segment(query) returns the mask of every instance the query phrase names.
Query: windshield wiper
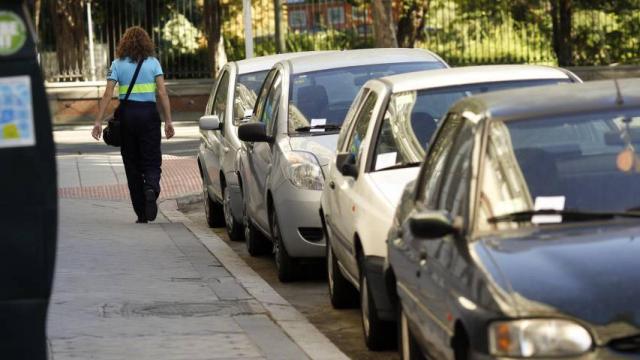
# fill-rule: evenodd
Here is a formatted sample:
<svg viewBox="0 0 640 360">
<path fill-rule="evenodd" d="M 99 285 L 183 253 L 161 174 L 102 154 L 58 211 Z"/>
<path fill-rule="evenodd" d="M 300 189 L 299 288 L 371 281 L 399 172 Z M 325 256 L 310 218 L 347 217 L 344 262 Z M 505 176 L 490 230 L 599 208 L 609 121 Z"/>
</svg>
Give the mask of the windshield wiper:
<svg viewBox="0 0 640 360">
<path fill-rule="evenodd" d="M 380 171 L 397 169 L 413 167 L 418 166 L 422 164 L 421 162 L 409 162 L 407 163 L 401 163 L 391 166 L 378 169 L 375 171 Z"/>
<path fill-rule="evenodd" d="M 531 221 L 532 218 L 537 215 L 562 215 L 562 222 L 583 221 L 602 219 L 610 219 L 616 217 L 640 217 L 640 212 L 636 211 L 618 212 L 587 212 L 576 210 L 550 210 L 530 210 L 510 213 L 508 214 L 492 217 L 486 220 L 490 223 L 507 222 L 520 222 Z"/>
<path fill-rule="evenodd" d="M 305 126 L 296 128 L 295 131 L 300 132 L 308 132 L 314 129 L 335 130 L 340 130 L 341 126 L 333 124 L 326 124 L 324 125 Z"/>
</svg>

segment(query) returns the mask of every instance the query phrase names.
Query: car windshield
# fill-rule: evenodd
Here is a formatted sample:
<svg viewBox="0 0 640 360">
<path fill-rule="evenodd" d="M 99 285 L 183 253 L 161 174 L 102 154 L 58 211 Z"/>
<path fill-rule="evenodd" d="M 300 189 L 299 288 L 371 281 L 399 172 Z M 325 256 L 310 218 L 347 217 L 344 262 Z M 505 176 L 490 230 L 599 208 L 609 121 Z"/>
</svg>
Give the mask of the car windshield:
<svg viewBox="0 0 640 360">
<path fill-rule="evenodd" d="M 512 88 L 554 84 L 561 82 L 566 82 L 570 80 L 539 80 L 515 81 L 469 84 L 438 88 L 403 92 L 392 95 L 387 108 L 376 143 L 376 147 L 373 166 L 376 171 L 419 164 L 425 158 L 425 151 L 428 141 L 436 130 L 437 124 L 454 102 L 464 97 L 475 94 Z"/>
<path fill-rule="evenodd" d="M 640 108 L 632 111 L 620 112 L 592 113 L 560 117 L 507 121 L 492 121 L 489 127 L 489 135 L 483 164 L 478 207 L 478 225 L 480 230 L 495 230 L 537 224 L 562 222 L 562 215 L 535 215 L 536 212 L 603 213 L 637 211 L 640 205 L 640 156 L 635 149 L 640 149 Z M 524 215 L 532 216 L 514 216 L 518 221 L 509 219 L 509 215 Z"/>
<path fill-rule="evenodd" d="M 371 79 L 402 73 L 443 68 L 443 63 L 431 61 L 429 62 L 417 62 L 367 65 L 332 69 L 292 75 L 290 90 L 289 113 L 289 131 L 293 133 L 298 132 L 309 133 L 310 127 L 322 128 L 327 131 L 337 131 L 342 124 L 348 110 L 358 91 L 365 82 Z"/>
<path fill-rule="evenodd" d="M 249 111 L 252 111 L 255 103 L 257 99 L 257 95 L 268 72 L 268 70 L 262 71 L 238 75 L 236 84 L 234 100 L 234 122 L 237 126 L 242 119 L 244 114 Z"/>
</svg>

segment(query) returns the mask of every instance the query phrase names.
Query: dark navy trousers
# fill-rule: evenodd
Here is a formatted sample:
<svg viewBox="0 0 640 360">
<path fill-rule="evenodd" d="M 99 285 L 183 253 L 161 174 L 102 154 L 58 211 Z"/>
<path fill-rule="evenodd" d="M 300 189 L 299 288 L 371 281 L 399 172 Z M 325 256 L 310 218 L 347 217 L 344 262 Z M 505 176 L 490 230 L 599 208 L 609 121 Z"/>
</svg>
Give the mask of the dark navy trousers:
<svg viewBox="0 0 640 360">
<path fill-rule="evenodd" d="M 122 138 L 121 153 L 123 160 L 131 199 L 134 210 L 138 218 L 145 218 L 145 200 L 144 191 L 149 188 L 154 189 L 157 198 L 160 193 L 161 164 L 162 160 L 161 149 L 161 120 L 155 102 L 145 102 L 127 101 L 121 111 L 121 122 Z"/>
</svg>

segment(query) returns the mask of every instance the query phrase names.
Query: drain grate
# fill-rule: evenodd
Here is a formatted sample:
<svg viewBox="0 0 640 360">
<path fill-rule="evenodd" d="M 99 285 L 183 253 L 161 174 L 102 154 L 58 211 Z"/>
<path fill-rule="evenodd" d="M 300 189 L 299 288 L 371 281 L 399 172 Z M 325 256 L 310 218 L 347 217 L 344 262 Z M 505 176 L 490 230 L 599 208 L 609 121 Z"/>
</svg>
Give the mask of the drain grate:
<svg viewBox="0 0 640 360">
<path fill-rule="evenodd" d="M 119 316 L 127 318 L 132 317 L 146 317 L 150 316 L 163 317 L 195 317 L 218 316 L 232 316 L 246 314 L 252 314 L 257 312 L 248 301 L 223 301 L 214 302 L 198 303 L 164 302 L 159 302 L 148 304 L 138 304 L 126 303 L 121 306 L 111 304 L 107 304 L 101 307 L 101 315 L 104 317 L 115 317 Z"/>
</svg>

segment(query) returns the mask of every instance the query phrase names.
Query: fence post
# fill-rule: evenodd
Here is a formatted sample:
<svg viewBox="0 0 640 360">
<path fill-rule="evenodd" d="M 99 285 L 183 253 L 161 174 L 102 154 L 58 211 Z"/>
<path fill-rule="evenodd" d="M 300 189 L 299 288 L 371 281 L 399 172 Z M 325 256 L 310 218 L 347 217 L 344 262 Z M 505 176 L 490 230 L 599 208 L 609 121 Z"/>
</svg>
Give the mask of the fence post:
<svg viewBox="0 0 640 360">
<path fill-rule="evenodd" d="M 252 21 L 251 0 L 243 0 L 242 5 L 243 3 L 243 21 L 244 25 L 245 47 L 245 57 L 250 58 L 254 57 L 253 37 L 252 28 Z"/>
<path fill-rule="evenodd" d="M 284 33 L 282 23 L 282 0 L 274 0 L 274 12 L 275 12 L 274 16 L 275 24 L 275 34 L 276 52 L 281 53 L 286 52 Z"/>
<path fill-rule="evenodd" d="M 91 80 L 96 82 L 96 65 L 95 58 L 94 39 L 93 26 L 91 4 L 93 3 L 89 0 L 87 3 L 87 12 L 88 36 L 89 46 L 90 68 Z"/>
</svg>

